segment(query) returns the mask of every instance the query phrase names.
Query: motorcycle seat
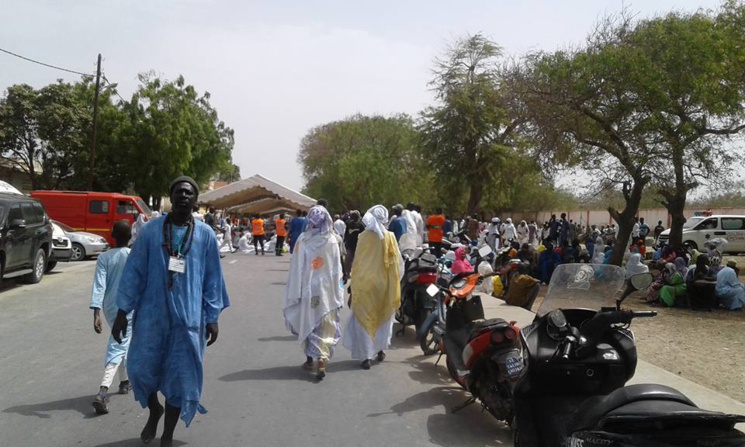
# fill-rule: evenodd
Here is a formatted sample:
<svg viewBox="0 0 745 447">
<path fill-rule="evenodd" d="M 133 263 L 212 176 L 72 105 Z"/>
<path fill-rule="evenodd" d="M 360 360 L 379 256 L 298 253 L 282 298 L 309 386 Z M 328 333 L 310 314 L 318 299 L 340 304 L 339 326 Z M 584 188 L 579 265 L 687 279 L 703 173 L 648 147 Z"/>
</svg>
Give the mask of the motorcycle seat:
<svg viewBox="0 0 745 447">
<path fill-rule="evenodd" d="M 677 408 L 681 410 L 685 408 L 691 411 L 702 411 L 687 397 L 673 388 L 657 384 L 637 384 L 619 388 L 607 395 L 588 398 L 580 405 L 569 425 L 570 431 L 590 430 L 599 426 L 600 421 L 614 411 L 630 404 L 649 401 L 649 406 L 644 406 L 648 411 L 664 402 L 668 402 L 678 404 Z"/>
<path fill-rule="evenodd" d="M 480 333 L 486 330 L 491 330 L 505 328 L 509 326 L 509 322 L 501 318 L 495 318 L 491 319 L 487 319 L 475 320 L 471 329 L 470 336 L 469 338 L 471 339 Z"/>
<path fill-rule="evenodd" d="M 725 430 L 733 428 L 736 423 L 745 422 L 745 416 L 731 415 L 697 408 L 677 401 L 658 400 L 644 400 L 630 403 L 610 412 L 598 422 L 598 428 L 605 431 L 625 433 L 651 432 L 673 428 L 684 428 L 697 430 L 710 429 L 716 429 Z"/>
</svg>

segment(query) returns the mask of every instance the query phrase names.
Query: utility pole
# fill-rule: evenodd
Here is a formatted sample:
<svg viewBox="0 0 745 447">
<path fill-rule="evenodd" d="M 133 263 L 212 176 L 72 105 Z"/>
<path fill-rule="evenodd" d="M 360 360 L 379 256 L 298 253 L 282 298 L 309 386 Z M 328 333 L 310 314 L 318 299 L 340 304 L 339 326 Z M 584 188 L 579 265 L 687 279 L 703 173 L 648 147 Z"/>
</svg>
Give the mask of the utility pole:
<svg viewBox="0 0 745 447">
<path fill-rule="evenodd" d="M 94 99 L 93 119 L 92 142 L 89 171 L 88 184 L 88 190 L 93 191 L 93 175 L 95 164 L 96 143 L 97 131 L 98 105 L 101 71 L 101 55 L 99 52 L 97 62 L 97 71 L 95 88 Z"/>
</svg>

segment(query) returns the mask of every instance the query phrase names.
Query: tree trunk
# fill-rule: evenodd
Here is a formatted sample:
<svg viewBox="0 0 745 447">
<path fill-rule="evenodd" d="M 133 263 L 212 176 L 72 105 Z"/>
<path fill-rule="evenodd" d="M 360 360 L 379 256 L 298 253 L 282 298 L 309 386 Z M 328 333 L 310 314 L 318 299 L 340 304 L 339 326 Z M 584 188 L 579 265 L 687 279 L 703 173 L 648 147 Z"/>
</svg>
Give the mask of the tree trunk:
<svg viewBox="0 0 745 447">
<path fill-rule="evenodd" d="M 623 211 L 619 212 L 611 207 L 608 210 L 611 216 L 617 223 L 619 227 L 618 237 L 613 247 L 610 264 L 621 266 L 623 258 L 629 244 L 629 241 L 642 196 L 642 192 L 646 182 L 642 181 L 634 181 L 633 186 L 629 194 L 625 196 L 626 205 Z"/>
<path fill-rule="evenodd" d="M 676 193 L 666 198 L 666 207 L 671 217 L 671 222 L 669 244 L 673 247 L 680 247 L 682 244 L 682 232 L 686 219 L 684 215 L 684 209 L 687 196 L 687 191 L 676 191 Z"/>
<path fill-rule="evenodd" d="M 469 197 L 467 207 L 469 217 L 470 216 L 476 213 L 480 210 L 480 204 L 483 194 L 483 184 L 481 179 L 473 179 L 469 187 Z"/>
</svg>

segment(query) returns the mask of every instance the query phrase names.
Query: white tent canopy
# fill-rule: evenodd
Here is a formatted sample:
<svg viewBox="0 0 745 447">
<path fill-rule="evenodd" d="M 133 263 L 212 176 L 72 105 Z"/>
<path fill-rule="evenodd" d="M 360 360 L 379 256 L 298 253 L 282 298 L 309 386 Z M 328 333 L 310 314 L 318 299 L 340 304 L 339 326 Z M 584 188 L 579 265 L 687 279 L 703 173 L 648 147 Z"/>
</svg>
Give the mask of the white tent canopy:
<svg viewBox="0 0 745 447">
<path fill-rule="evenodd" d="M 200 195 L 199 202 L 220 209 L 228 209 L 233 212 L 248 214 L 267 214 L 282 210 L 293 210 L 297 209 L 306 210 L 316 204 L 316 200 L 268 179 L 260 175 L 253 176 Z"/>
<path fill-rule="evenodd" d="M 0 192 L 16 194 L 23 195 L 18 189 L 8 183 L 4 181 L 0 180 Z"/>
</svg>

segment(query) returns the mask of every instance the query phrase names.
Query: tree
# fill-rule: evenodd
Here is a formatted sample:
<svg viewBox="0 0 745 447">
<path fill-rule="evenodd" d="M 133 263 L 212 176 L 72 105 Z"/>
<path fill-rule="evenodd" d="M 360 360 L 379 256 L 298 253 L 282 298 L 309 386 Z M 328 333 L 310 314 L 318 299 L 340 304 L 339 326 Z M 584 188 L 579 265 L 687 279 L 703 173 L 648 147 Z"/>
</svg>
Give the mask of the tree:
<svg viewBox="0 0 745 447">
<path fill-rule="evenodd" d="M 422 134 L 422 147 L 426 158 L 453 202 L 458 202 L 458 197 L 467 197 L 465 208 L 469 214 L 480 210 L 487 185 L 496 183 L 507 177 L 513 177 L 502 168 L 506 159 L 520 155 L 512 151 L 517 144 L 517 131 L 523 120 L 511 108 L 510 92 L 506 90 L 500 82 L 500 74 L 497 65 L 502 52 L 498 45 L 479 34 L 458 41 L 436 65 L 435 76 L 431 84 L 434 90 L 438 104 L 422 111 L 419 128 Z"/>
<path fill-rule="evenodd" d="M 74 174 L 73 168 L 77 156 L 86 144 L 84 131 L 88 120 L 84 106 L 77 101 L 73 85 L 60 81 L 37 90 L 26 84 L 9 86 L 5 97 L 0 100 L 0 154 L 23 171 L 28 173 L 33 189 L 55 189 L 65 184 Z"/>
<path fill-rule="evenodd" d="M 344 120 L 324 124 L 314 128 L 303 138 L 298 158 L 306 183 L 304 191 L 311 196 L 327 198 L 333 210 L 340 211 L 358 209 L 363 211 L 372 205 L 380 203 L 389 206 L 402 201 L 419 201 L 429 205 L 432 195 L 432 176 L 417 151 L 418 134 L 410 117 L 406 115 L 398 115 L 390 117 L 356 115 Z"/>
<path fill-rule="evenodd" d="M 163 81 L 151 74 L 141 74 L 139 78 L 142 84 L 129 102 L 123 105 L 123 110 L 128 118 L 126 128 L 122 130 L 121 145 L 128 155 L 130 180 L 138 194 L 147 199 L 152 197 L 154 207 L 160 207 L 160 198 L 167 194 L 170 181 L 178 175 L 189 175 L 202 185 L 215 174 L 228 168 L 233 164 L 231 155 L 234 144 L 234 132 L 221 121 L 209 102 L 209 92 L 199 96 L 195 88 L 187 84 L 181 75 L 174 81 Z"/>
<path fill-rule="evenodd" d="M 713 175 L 727 177 L 742 160 L 742 150 L 732 143 L 732 138 L 745 128 L 745 80 L 742 75 L 745 70 L 745 33 L 742 27 L 730 27 L 726 26 L 733 13 L 742 15 L 743 7 L 731 2 L 717 16 L 701 12 L 690 15 L 671 13 L 664 17 L 640 22 L 624 41 L 628 51 L 636 53 L 635 61 L 646 75 L 637 82 L 628 86 L 629 93 L 638 97 L 639 113 L 645 112 L 656 126 L 648 130 L 649 138 L 656 138 L 655 157 L 651 161 L 655 184 L 672 219 L 670 243 L 676 245 L 682 243 L 682 227 L 686 220 L 683 213 L 688 192 Z"/>
<path fill-rule="evenodd" d="M 610 207 L 609 212 L 619 222 L 621 247 L 616 247 L 612 260 L 619 263 L 644 187 L 652 183 L 672 216 L 671 244 L 679 244 L 682 240 L 683 210 L 688 192 L 713 173 L 725 174 L 742 158 L 738 150 L 725 142 L 745 128 L 743 109 L 745 89 L 745 55 L 742 4 L 733 1 L 726 4 L 718 15 L 701 12 L 693 14 L 671 13 L 663 17 L 634 22 L 624 15 L 608 18 L 598 26 L 583 49 L 535 56 L 528 60 L 533 74 L 521 78 L 529 94 L 531 114 L 546 154 L 568 164 L 579 164 L 607 177 L 598 185 L 621 184 L 627 207 L 620 213 Z"/>
</svg>

